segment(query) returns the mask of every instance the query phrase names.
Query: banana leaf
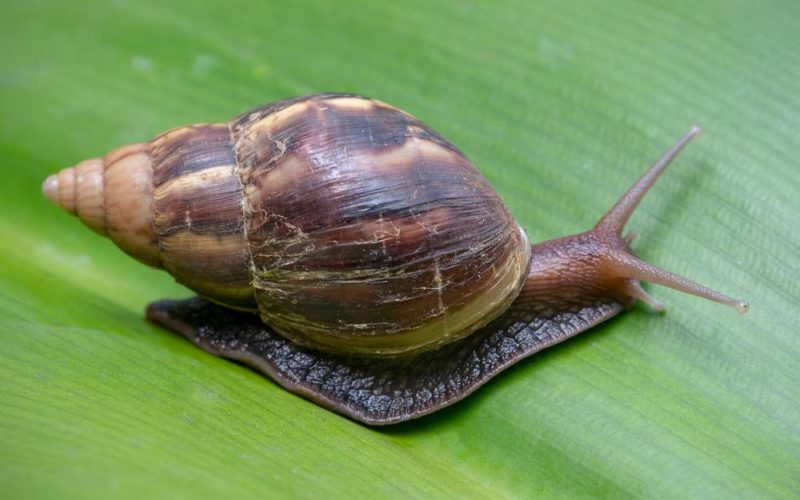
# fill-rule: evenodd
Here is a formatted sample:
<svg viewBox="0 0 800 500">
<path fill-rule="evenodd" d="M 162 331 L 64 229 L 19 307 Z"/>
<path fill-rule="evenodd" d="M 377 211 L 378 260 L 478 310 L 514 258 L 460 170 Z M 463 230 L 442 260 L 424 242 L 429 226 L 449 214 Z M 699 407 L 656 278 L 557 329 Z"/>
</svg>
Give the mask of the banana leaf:
<svg viewBox="0 0 800 500">
<path fill-rule="evenodd" d="M 404 497 L 754 497 L 795 498 L 800 494 L 800 172 L 796 153 L 800 144 L 800 5 L 790 1 L 558 1 L 436 2 L 180 0 L 4 1 L 0 7 L 0 486 L 5 498 Z M 352 92 L 379 98 L 417 115 L 458 145 L 484 173 L 534 242 L 586 230 L 663 150 L 696 122 L 705 130 L 650 193 L 630 224 L 640 235 L 634 247 L 645 260 L 752 302 L 748 315 L 663 288 L 647 288 L 667 304 L 666 315 L 641 306 L 519 364 L 459 404 L 431 416 L 394 427 L 369 429 L 291 394 L 247 368 L 206 354 L 175 334 L 146 322 L 143 309 L 151 300 L 192 296 L 165 273 L 145 268 L 44 200 L 39 186 L 48 173 L 130 142 L 142 141 L 176 125 L 224 120 L 267 101 L 322 91 Z"/>
</svg>

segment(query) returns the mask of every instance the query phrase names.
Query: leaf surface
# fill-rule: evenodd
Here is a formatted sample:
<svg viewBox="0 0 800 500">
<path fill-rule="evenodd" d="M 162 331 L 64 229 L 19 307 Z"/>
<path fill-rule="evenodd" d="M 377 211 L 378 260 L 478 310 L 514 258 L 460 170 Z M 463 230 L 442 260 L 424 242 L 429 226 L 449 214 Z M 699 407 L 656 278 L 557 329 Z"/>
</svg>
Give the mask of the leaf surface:
<svg viewBox="0 0 800 500">
<path fill-rule="evenodd" d="M 794 497 L 800 493 L 800 306 L 800 167 L 796 161 L 800 124 L 800 9 L 795 2 L 576 1 L 392 2 L 306 0 L 292 3 L 208 0 L 63 2 L 9 0 L 0 7 L 0 321 L 0 490 L 15 498 L 270 497 L 512 497 L 527 496 Z M 668 290 L 649 287 L 669 308 L 663 317 L 640 307 L 514 367 L 460 404 L 422 420 L 386 429 L 365 428 L 290 394 L 245 367 L 215 358 L 144 320 L 143 309 L 153 299 L 190 296 L 167 275 L 143 267 L 51 205 L 40 194 L 40 181 L 57 169 L 186 123 L 220 121 L 271 100 L 320 91 L 354 92 L 379 98 L 413 113 L 444 134 L 476 162 L 535 242 L 587 229 L 666 147 L 696 122 L 704 127 L 705 137 L 690 146 L 646 200 L 629 226 L 641 234 L 634 247 L 646 260 L 752 302 L 747 316 Z"/>
</svg>

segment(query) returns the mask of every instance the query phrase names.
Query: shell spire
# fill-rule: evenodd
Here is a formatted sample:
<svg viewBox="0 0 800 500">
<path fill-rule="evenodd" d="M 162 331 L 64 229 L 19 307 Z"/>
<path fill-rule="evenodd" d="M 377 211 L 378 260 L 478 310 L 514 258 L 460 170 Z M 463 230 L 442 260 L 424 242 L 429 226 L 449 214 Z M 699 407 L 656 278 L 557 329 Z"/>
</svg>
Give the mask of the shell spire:
<svg viewBox="0 0 800 500">
<path fill-rule="evenodd" d="M 152 266 L 160 266 L 159 248 L 153 226 L 152 199 L 152 169 L 146 143 L 136 143 L 116 149 L 103 157 L 86 160 L 48 177 L 42 184 L 42 192 L 49 199 L 67 212 L 77 216 L 85 225 L 97 233 L 110 238 L 124 251 L 142 262 Z"/>
<path fill-rule="evenodd" d="M 88 159 L 73 167 L 66 168 L 48 177 L 42 185 L 43 194 L 54 203 L 69 213 L 77 216 L 89 228 L 101 235 L 107 235 L 104 205 L 104 196 L 103 161 L 99 159 Z"/>
</svg>

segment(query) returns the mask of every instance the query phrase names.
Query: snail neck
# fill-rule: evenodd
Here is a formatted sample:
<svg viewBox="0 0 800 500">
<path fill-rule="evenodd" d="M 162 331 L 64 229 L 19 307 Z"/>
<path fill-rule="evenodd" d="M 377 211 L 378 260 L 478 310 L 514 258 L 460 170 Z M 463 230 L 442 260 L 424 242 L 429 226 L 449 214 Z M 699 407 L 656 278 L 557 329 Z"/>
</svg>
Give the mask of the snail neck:
<svg viewBox="0 0 800 500">
<path fill-rule="evenodd" d="M 614 238 L 593 230 L 582 233 L 543 242 L 532 246 L 531 261 L 527 280 L 520 294 L 541 305 L 556 310 L 577 305 L 589 305 L 596 302 L 611 300 L 619 303 L 627 308 L 631 307 L 637 298 L 643 299 L 658 310 L 663 308 L 658 301 L 646 294 L 639 284 L 639 280 L 620 273 L 611 263 L 615 254 L 624 253 L 633 256 L 632 251 L 626 242 L 620 238 Z"/>
</svg>

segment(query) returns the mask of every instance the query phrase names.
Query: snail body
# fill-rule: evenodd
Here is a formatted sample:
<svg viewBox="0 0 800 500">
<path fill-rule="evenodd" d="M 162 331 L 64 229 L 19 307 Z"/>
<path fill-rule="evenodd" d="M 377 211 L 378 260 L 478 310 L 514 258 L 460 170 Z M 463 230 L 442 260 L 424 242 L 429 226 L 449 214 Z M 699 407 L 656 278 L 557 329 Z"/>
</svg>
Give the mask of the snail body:
<svg viewBox="0 0 800 500">
<path fill-rule="evenodd" d="M 174 129 L 146 142 L 118 148 L 100 159 L 87 160 L 45 180 L 44 194 L 143 263 L 164 269 L 205 299 L 156 302 L 148 308 L 148 317 L 181 333 L 211 352 L 251 364 L 289 389 L 352 418 L 371 424 L 392 423 L 423 415 L 461 399 L 511 363 L 602 321 L 642 299 L 657 308 L 661 305 L 639 286 L 641 278 L 744 309 L 747 305 L 638 260 L 621 234 L 624 224 L 656 178 L 698 130 L 688 133 L 588 232 L 532 246 L 494 190 L 458 148 L 416 118 L 383 102 L 346 94 L 320 94 L 268 104 L 221 124 L 201 124 Z"/>
</svg>

